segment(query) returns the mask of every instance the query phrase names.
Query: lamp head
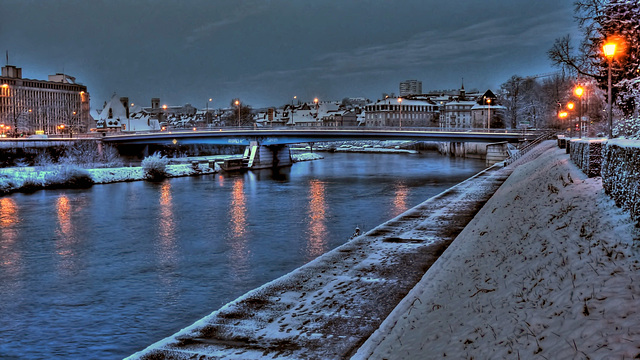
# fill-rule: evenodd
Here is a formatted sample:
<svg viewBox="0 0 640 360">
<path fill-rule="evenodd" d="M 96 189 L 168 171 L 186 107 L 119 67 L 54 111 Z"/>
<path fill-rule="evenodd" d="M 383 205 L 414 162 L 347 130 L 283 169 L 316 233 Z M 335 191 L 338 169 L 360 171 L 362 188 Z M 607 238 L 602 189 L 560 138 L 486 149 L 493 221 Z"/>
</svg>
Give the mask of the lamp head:
<svg viewBox="0 0 640 360">
<path fill-rule="evenodd" d="M 616 43 L 610 42 L 603 44 L 603 51 L 606 57 L 611 58 L 615 55 L 616 49 Z"/>
</svg>

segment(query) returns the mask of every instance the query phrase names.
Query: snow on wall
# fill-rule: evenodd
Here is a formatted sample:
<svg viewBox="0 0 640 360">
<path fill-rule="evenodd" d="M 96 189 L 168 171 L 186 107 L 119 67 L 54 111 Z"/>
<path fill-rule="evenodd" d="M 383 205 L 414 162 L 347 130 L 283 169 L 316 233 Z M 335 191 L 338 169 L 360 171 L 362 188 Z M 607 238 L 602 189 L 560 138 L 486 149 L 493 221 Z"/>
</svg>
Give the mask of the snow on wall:
<svg viewBox="0 0 640 360">
<path fill-rule="evenodd" d="M 601 173 L 605 193 L 611 197 L 619 207 L 630 212 L 632 218 L 640 224 L 640 141 L 624 140 L 618 140 L 614 139 L 605 143 L 603 147 L 603 157 Z"/>
</svg>

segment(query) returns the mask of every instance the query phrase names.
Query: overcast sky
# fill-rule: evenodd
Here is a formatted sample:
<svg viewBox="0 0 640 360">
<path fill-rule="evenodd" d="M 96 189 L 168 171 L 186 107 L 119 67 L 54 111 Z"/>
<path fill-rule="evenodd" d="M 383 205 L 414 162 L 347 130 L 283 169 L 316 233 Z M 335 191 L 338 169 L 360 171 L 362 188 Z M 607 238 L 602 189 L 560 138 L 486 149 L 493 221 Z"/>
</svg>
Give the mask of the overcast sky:
<svg viewBox="0 0 640 360">
<path fill-rule="evenodd" d="M 369 1 L 331 0 L 257 0 L 253 1 L 189 0 L 0 0 L 0 43 L 2 52 L 9 51 L 9 64 L 21 67 L 25 78 L 46 79 L 47 75 L 62 72 L 69 74 L 88 87 L 93 108 L 99 107 L 115 93 L 147 106 L 152 97 L 160 97 L 163 104 L 180 105 L 189 103 L 201 109 L 213 97 L 212 107 L 225 107 L 236 97 L 252 107 L 280 106 L 296 97 L 304 101 L 317 97 L 322 100 L 339 100 L 345 97 L 366 97 L 375 101 L 384 92 L 397 94 L 400 80 L 415 79 L 422 81 L 424 90 L 459 88 L 463 77 L 465 88 L 496 89 L 512 75 L 527 76 L 555 71 L 545 54 L 557 37 L 577 33 L 571 0 L 373 0 Z"/>
</svg>

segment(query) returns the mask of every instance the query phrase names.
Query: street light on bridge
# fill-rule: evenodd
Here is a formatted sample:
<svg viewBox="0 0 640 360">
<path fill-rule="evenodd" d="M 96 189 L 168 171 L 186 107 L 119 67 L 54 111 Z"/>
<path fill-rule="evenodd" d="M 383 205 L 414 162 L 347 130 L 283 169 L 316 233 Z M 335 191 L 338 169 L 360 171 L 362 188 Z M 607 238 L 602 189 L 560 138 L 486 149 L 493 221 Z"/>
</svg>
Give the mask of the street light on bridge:
<svg viewBox="0 0 640 360">
<path fill-rule="evenodd" d="M 238 125 L 236 126 L 240 127 L 240 102 L 238 98 L 235 102 L 235 104 L 238 108 Z"/>
<path fill-rule="evenodd" d="M 399 97 L 397 100 L 399 104 L 399 109 L 400 114 L 399 123 L 399 129 L 402 129 L 402 98 Z"/>
</svg>

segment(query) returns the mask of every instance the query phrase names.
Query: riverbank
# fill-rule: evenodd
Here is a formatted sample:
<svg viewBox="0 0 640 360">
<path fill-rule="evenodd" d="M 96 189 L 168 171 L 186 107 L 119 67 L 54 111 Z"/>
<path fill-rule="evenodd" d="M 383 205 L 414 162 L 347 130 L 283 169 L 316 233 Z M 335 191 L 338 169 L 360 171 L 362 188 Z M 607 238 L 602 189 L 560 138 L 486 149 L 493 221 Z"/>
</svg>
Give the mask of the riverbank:
<svg viewBox="0 0 640 360">
<path fill-rule="evenodd" d="M 429 267 L 508 176 L 511 170 L 495 165 L 432 197 L 426 201 L 283 276 L 247 293 L 172 336 L 159 341 L 131 357 L 135 359 L 173 358 L 186 359 L 194 357 L 236 359 L 291 358 L 300 359 L 336 359 L 348 357 L 375 331 L 386 317 L 421 278 Z M 165 321 L 179 323 L 179 318 Z"/>
<path fill-rule="evenodd" d="M 44 166 L 0 168 L 0 195 L 24 190 L 33 191 L 53 187 L 63 188 L 67 187 L 72 188 L 74 184 L 65 184 L 64 174 L 68 173 L 70 168 L 75 172 L 85 174 L 91 180 L 89 184 L 83 184 L 84 188 L 93 184 L 103 184 L 146 180 L 148 176 L 141 166 L 127 167 L 97 168 L 85 169 L 70 165 L 60 165 L 53 164 Z M 170 159 L 171 163 L 166 166 L 166 178 L 176 177 L 204 175 L 216 173 L 220 171 L 219 165 L 210 166 L 210 161 L 232 157 L 238 157 L 242 155 L 222 155 L 207 157 L 193 157 L 177 159 Z M 294 162 L 318 160 L 324 158 L 320 155 L 312 153 L 291 154 Z M 193 161 L 198 162 L 197 166 L 192 165 Z"/>
<path fill-rule="evenodd" d="M 637 320 L 640 307 L 640 254 L 637 243 L 640 235 L 628 213 L 624 212 L 603 192 L 601 178 L 588 178 L 572 163 L 564 150 L 548 146 L 539 158 L 517 168 L 514 172 L 379 328 L 359 350 L 353 359 L 528 358 L 608 358 L 612 359 L 635 358 L 640 354 L 640 325 Z"/>
</svg>

